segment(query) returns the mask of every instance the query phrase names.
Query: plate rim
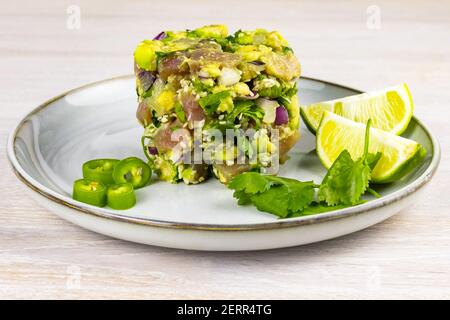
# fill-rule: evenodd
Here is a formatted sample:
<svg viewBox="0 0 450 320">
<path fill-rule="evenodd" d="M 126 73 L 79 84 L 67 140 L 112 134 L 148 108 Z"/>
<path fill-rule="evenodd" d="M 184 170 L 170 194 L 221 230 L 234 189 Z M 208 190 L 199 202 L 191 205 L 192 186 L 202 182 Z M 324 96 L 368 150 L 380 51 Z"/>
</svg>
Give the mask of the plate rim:
<svg viewBox="0 0 450 320">
<path fill-rule="evenodd" d="M 28 119 L 61 98 L 77 91 L 108 82 L 133 78 L 135 75 L 129 74 L 96 81 L 67 91 L 48 100 L 33 109 L 20 119 L 10 132 L 7 143 L 7 156 L 10 166 L 18 179 L 33 191 L 52 201 L 75 210 L 81 213 L 117 221 L 160 228 L 215 231 L 244 231 L 267 230 L 296 227 L 306 225 L 326 222 L 361 214 L 389 205 L 407 197 L 416 192 L 429 182 L 437 170 L 441 158 L 440 146 L 438 140 L 426 125 L 413 115 L 414 120 L 422 127 L 430 139 L 432 148 L 430 164 L 422 174 L 415 181 L 388 195 L 360 205 L 319 214 L 280 220 L 272 222 L 233 224 L 221 224 L 199 223 L 179 222 L 148 218 L 140 218 L 114 212 L 78 202 L 46 187 L 31 177 L 22 167 L 18 161 L 14 147 L 18 133 Z M 364 91 L 343 85 L 311 77 L 304 76 L 300 78 L 314 81 L 360 93 Z"/>
</svg>

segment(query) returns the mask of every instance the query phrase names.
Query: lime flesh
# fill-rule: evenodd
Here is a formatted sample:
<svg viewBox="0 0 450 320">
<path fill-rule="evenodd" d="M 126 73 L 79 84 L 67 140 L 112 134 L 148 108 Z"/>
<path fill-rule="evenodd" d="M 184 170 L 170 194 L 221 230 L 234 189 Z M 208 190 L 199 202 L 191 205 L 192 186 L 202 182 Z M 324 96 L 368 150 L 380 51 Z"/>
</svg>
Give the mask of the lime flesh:
<svg viewBox="0 0 450 320">
<path fill-rule="evenodd" d="M 302 118 L 310 131 L 315 134 L 324 111 L 329 111 L 349 119 L 357 122 L 366 123 L 369 118 L 372 119 L 372 126 L 376 128 L 381 129 L 399 135 L 405 131 L 411 119 L 414 108 L 410 92 L 405 83 L 399 86 L 388 88 L 383 90 L 371 92 L 323 102 L 316 103 L 306 106 L 302 106 L 300 110 Z"/>
<path fill-rule="evenodd" d="M 399 179 L 408 173 L 418 165 L 423 159 L 426 153 L 425 149 L 418 143 L 412 140 L 407 139 L 379 129 L 370 128 L 369 151 L 372 153 L 381 152 L 382 156 L 375 167 L 372 172 L 372 181 L 376 183 L 388 183 Z M 325 110 L 321 123 L 317 131 L 316 141 L 317 153 L 323 165 L 328 169 L 343 150 L 347 149 L 355 161 L 362 156 L 364 149 L 364 144 L 365 124 L 352 121 Z"/>
</svg>

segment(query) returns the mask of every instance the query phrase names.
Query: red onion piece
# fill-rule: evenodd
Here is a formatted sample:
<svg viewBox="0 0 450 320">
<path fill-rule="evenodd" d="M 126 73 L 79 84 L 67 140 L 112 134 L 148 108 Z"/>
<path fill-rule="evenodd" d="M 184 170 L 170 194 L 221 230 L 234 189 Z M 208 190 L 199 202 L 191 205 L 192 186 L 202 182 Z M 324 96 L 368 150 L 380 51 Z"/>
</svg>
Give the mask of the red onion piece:
<svg viewBox="0 0 450 320">
<path fill-rule="evenodd" d="M 276 112 L 275 125 L 280 125 L 288 123 L 289 119 L 289 116 L 287 110 L 282 106 L 280 106 L 276 108 Z"/>
<path fill-rule="evenodd" d="M 142 87 L 143 91 L 146 91 L 150 89 L 156 79 L 156 76 L 154 72 L 153 72 L 142 70 L 141 69 L 137 75 L 137 77 L 138 77 Z"/>
<path fill-rule="evenodd" d="M 149 153 L 152 155 L 157 155 L 158 153 L 158 151 L 156 147 L 149 146 L 148 149 Z"/>
<path fill-rule="evenodd" d="M 155 40 L 161 40 L 167 37 L 166 36 L 166 35 L 164 31 L 161 32 L 152 39 Z"/>
</svg>

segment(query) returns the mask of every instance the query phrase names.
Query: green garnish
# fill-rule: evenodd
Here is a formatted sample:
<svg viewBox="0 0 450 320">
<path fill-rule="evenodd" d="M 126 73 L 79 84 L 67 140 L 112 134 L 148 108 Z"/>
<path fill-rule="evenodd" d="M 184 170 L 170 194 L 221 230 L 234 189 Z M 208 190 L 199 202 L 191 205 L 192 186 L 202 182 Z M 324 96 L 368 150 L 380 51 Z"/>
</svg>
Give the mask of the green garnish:
<svg viewBox="0 0 450 320">
<path fill-rule="evenodd" d="M 366 191 L 369 186 L 369 182 L 371 177 L 371 171 L 381 157 L 381 153 L 373 154 L 368 154 L 369 142 L 369 132 L 371 124 L 370 118 L 366 126 L 364 150 L 362 157 L 355 161 L 351 157 L 350 153 L 346 150 L 342 151 L 328 171 L 320 186 L 318 195 L 320 201 L 324 201 L 330 206 L 341 204 L 355 205 L 359 203 L 361 197 Z"/>
<path fill-rule="evenodd" d="M 351 205 L 347 205 L 341 204 L 334 206 L 329 206 L 324 202 L 319 202 L 313 201 L 310 206 L 306 207 L 303 211 L 289 215 L 288 218 L 298 217 L 302 216 L 311 215 L 342 209 L 349 207 L 351 207 Z"/>
<path fill-rule="evenodd" d="M 255 124 L 254 128 L 259 129 L 262 120 L 264 116 L 264 111 L 260 108 L 255 106 L 255 102 L 250 100 L 239 100 L 235 102 L 233 110 L 226 118 L 228 122 L 233 124 L 238 116 L 243 115 L 241 116 L 253 120 Z"/>
<path fill-rule="evenodd" d="M 223 91 L 216 93 L 207 95 L 207 96 L 200 98 L 199 103 L 200 105 L 206 113 L 210 115 L 214 113 L 215 112 L 222 101 L 224 99 L 230 96 L 231 95 L 230 91 Z"/>
<path fill-rule="evenodd" d="M 310 205 L 314 199 L 314 185 L 312 181 L 304 182 L 293 179 L 264 175 L 254 172 L 249 172 L 236 176 L 230 183 L 228 187 L 235 190 L 234 197 L 238 199 L 238 203 L 242 205 L 251 203 L 255 205 L 258 210 L 271 213 L 283 218 L 287 217 L 291 214 L 298 213 Z"/>
<path fill-rule="evenodd" d="M 180 102 L 176 102 L 174 107 L 174 111 L 180 121 L 184 123 L 185 121 L 186 123 L 186 115 Z"/>
<path fill-rule="evenodd" d="M 254 172 L 249 172 L 238 175 L 227 186 L 235 191 L 233 196 L 238 199 L 238 205 L 244 205 L 253 204 L 258 210 L 271 213 L 282 218 L 321 213 L 362 203 L 361 197 L 367 190 L 376 196 L 376 192 L 369 188 L 369 184 L 372 170 L 381 156 L 380 152 L 374 155 L 368 152 L 369 142 L 369 135 L 371 123 L 369 119 L 366 127 L 364 151 L 363 156 L 355 162 L 346 149 L 338 157 L 329 170 L 320 185 L 316 185 L 311 181 L 304 182 L 293 179 L 266 175 Z M 318 201 L 315 201 L 314 188 L 318 188 Z"/>
<path fill-rule="evenodd" d="M 261 88 L 263 89 L 259 90 L 259 94 L 261 97 L 276 98 L 281 96 L 282 94 L 282 87 L 279 85 L 274 85 L 274 86 L 267 88 Z"/>
<path fill-rule="evenodd" d="M 194 88 L 196 92 L 207 92 L 210 88 L 211 87 L 207 85 L 197 78 L 196 78 L 192 80 L 192 85 Z"/>
</svg>

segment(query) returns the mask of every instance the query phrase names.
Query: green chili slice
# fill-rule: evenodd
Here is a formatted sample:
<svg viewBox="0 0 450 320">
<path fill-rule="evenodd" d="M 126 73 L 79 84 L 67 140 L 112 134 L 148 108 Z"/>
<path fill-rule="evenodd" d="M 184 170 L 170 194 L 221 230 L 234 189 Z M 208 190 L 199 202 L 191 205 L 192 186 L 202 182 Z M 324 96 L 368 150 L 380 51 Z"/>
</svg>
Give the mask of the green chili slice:
<svg viewBox="0 0 450 320">
<path fill-rule="evenodd" d="M 110 208 L 118 210 L 123 210 L 128 209 L 132 207 L 136 204 L 136 198 L 133 186 L 131 183 L 124 183 L 120 184 L 116 184 L 108 186 L 107 195 L 107 203 Z"/>
<path fill-rule="evenodd" d="M 152 172 L 149 166 L 145 162 L 138 158 L 134 157 L 130 157 L 120 161 L 114 168 L 113 177 L 116 184 L 127 183 L 131 183 L 135 189 L 143 187 L 148 183 L 151 177 Z"/>
<path fill-rule="evenodd" d="M 105 206 L 107 202 L 107 189 L 105 185 L 101 182 L 90 179 L 79 179 L 74 182 L 73 189 L 73 199 L 82 202 L 92 205 L 96 206 L 101 207 Z"/>
<path fill-rule="evenodd" d="M 107 185 L 114 183 L 113 175 L 113 171 L 116 164 L 120 161 L 116 159 L 95 159 L 85 162 L 82 167 L 83 176 L 85 179 L 89 179 L 99 181 Z"/>
</svg>

